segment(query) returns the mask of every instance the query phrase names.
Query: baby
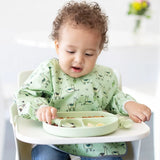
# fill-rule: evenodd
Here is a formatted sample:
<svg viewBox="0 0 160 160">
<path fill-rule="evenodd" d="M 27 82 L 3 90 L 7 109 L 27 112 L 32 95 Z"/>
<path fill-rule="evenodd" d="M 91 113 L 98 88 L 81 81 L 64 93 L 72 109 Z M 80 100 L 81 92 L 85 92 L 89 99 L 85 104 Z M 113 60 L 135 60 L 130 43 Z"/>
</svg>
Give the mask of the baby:
<svg viewBox="0 0 160 160">
<path fill-rule="evenodd" d="M 151 110 L 146 105 L 138 103 L 130 96 L 124 93 L 118 88 L 118 84 L 116 76 L 111 68 L 99 65 L 96 65 L 96 61 L 102 50 L 107 45 L 108 39 L 107 35 L 108 27 L 108 18 L 101 10 L 100 6 L 96 3 L 76 2 L 72 1 L 63 6 L 63 7 L 59 12 L 53 23 L 53 29 L 51 36 L 55 43 L 55 47 L 58 59 L 53 58 L 42 63 L 31 75 L 27 80 L 22 88 L 18 92 L 16 96 L 16 101 L 19 115 L 23 116 L 23 117 L 46 122 L 51 124 L 51 120 L 55 118 L 57 111 L 63 111 L 67 112 L 72 111 L 97 111 L 104 110 L 116 114 L 127 115 L 135 122 L 149 121 L 151 114 Z M 80 155 L 82 160 L 93 160 L 101 156 L 106 160 L 120 160 L 122 155 L 126 154 L 126 143 L 102 143 L 100 144 L 86 144 L 64 145 L 54 145 L 50 146 L 44 145 L 38 145 L 32 149 L 32 159 L 45 160 L 49 160 L 53 159 L 60 160 L 64 159 L 68 160 L 70 159 L 69 154 Z"/>
</svg>

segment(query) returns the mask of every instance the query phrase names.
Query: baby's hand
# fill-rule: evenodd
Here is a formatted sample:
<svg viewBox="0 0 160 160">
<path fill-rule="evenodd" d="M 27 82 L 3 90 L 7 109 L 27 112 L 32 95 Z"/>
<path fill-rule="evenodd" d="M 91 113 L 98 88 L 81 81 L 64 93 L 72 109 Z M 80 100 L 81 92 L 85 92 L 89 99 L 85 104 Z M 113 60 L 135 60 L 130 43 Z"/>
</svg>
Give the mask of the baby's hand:
<svg viewBox="0 0 160 160">
<path fill-rule="evenodd" d="M 148 121 L 150 120 L 151 112 L 151 111 L 146 105 L 137 103 L 138 102 L 130 101 L 125 104 L 125 108 L 127 111 L 130 118 L 135 122 L 139 123 L 143 121 L 144 123 L 144 121 Z"/>
<path fill-rule="evenodd" d="M 51 124 L 51 120 L 55 118 L 56 117 L 57 109 L 53 107 L 49 106 L 47 106 L 39 108 L 36 114 L 36 115 L 39 120 L 39 121 L 43 121 L 48 123 Z"/>
</svg>

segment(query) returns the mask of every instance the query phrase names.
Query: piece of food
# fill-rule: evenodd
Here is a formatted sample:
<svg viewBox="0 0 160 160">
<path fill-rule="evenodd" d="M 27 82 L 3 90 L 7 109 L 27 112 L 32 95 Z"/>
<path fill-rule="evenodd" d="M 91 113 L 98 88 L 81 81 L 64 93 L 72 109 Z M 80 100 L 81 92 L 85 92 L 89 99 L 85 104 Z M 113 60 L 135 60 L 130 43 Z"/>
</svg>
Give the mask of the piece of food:
<svg viewBox="0 0 160 160">
<path fill-rule="evenodd" d="M 89 123 L 88 122 L 87 127 L 93 127 L 95 126 L 91 123 Z"/>
<path fill-rule="evenodd" d="M 105 125 L 102 123 L 98 123 L 97 122 L 96 127 L 103 126 Z"/>
</svg>

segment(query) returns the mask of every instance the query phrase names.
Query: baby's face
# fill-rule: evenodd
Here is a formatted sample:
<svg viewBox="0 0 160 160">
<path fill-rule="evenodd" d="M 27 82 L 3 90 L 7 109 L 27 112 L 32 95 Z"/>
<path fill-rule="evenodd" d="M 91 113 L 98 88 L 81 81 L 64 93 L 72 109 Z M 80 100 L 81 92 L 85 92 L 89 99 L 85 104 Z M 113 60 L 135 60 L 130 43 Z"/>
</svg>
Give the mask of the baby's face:
<svg viewBox="0 0 160 160">
<path fill-rule="evenodd" d="M 83 76 L 91 72 L 95 65 L 97 59 L 100 53 L 100 47 L 101 37 L 98 31 L 91 29 L 87 29 L 81 26 L 82 27 L 75 27 L 66 24 L 65 26 L 61 28 L 59 41 L 55 41 L 55 45 L 57 53 L 59 58 L 59 62 L 60 66 L 63 71 L 64 72 L 70 76 L 75 78 Z"/>
</svg>

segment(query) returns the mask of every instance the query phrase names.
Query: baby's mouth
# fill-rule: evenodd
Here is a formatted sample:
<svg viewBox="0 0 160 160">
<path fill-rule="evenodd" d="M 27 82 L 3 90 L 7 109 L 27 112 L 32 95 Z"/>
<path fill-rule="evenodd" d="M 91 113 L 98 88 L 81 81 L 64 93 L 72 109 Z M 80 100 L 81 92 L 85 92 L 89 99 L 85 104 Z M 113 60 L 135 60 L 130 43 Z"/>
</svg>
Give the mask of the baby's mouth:
<svg viewBox="0 0 160 160">
<path fill-rule="evenodd" d="M 81 72 L 82 70 L 82 68 L 74 66 L 71 67 L 74 72 Z"/>
</svg>

